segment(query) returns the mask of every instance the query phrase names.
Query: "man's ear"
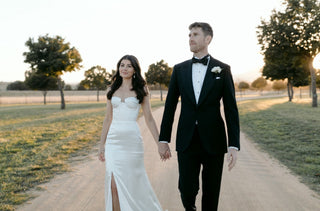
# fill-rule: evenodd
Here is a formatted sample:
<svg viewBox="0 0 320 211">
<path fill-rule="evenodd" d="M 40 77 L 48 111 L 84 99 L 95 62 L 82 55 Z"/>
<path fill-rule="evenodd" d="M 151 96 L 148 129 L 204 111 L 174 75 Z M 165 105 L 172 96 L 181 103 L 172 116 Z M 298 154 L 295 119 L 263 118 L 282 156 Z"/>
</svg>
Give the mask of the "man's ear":
<svg viewBox="0 0 320 211">
<path fill-rule="evenodd" d="M 209 35 L 208 34 L 205 38 L 206 43 L 209 45 L 211 43 L 212 39 L 213 38 Z"/>
</svg>

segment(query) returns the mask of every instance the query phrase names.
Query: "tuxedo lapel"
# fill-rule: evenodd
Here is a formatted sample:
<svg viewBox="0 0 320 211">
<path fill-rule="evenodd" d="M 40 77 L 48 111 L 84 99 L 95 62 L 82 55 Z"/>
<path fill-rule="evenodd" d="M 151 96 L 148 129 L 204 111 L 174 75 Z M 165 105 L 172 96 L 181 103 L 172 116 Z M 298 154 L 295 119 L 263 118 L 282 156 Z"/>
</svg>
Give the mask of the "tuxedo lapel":
<svg viewBox="0 0 320 211">
<path fill-rule="evenodd" d="M 214 66 L 215 65 L 215 61 L 213 57 L 210 56 L 210 60 L 209 63 L 204 80 L 203 85 L 201 89 L 200 95 L 199 98 L 198 105 L 200 105 L 206 97 L 207 95 L 210 91 L 211 90 L 215 80 L 212 74 L 211 70 Z"/>
<path fill-rule="evenodd" d="M 186 87 L 187 93 L 191 93 L 189 94 L 187 95 L 189 96 L 191 101 L 195 104 L 196 104 L 196 101 L 194 91 L 192 79 L 192 60 L 190 60 L 187 64 L 187 66 L 186 71 L 187 69 L 186 78 Z"/>
</svg>

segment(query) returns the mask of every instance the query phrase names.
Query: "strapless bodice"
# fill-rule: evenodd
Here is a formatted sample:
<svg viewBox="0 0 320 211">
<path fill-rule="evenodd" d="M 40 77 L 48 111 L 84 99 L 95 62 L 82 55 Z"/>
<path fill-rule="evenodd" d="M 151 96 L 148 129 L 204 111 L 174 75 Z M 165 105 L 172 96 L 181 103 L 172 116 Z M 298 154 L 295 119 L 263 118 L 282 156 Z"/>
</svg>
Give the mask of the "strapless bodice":
<svg viewBox="0 0 320 211">
<path fill-rule="evenodd" d="M 113 108 L 113 121 L 136 121 L 139 113 L 140 107 L 139 100 L 135 97 L 129 97 L 125 98 L 123 102 L 122 102 L 120 97 L 113 96 L 111 100 L 111 101 Z"/>
</svg>

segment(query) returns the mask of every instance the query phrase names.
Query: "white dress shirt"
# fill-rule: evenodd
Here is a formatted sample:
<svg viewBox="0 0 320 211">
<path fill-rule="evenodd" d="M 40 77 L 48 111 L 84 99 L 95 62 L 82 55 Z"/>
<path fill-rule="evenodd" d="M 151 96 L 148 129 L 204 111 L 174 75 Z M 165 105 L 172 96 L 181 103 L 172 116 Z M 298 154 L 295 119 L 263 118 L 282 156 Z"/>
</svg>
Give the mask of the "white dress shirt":
<svg viewBox="0 0 320 211">
<path fill-rule="evenodd" d="M 208 63 L 207 65 L 203 65 L 202 63 L 193 63 L 192 66 L 192 80 L 194 92 L 196 100 L 197 105 L 198 104 L 199 98 L 203 84 L 206 73 Z"/>
</svg>

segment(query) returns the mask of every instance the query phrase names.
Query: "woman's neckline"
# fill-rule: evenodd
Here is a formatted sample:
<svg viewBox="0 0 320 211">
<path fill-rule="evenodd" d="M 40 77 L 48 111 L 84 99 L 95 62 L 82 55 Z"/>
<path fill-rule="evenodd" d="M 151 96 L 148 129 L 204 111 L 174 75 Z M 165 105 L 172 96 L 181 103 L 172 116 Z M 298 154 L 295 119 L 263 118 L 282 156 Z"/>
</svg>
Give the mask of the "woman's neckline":
<svg viewBox="0 0 320 211">
<path fill-rule="evenodd" d="M 127 100 L 125 99 L 132 98 L 138 99 L 134 96 L 127 97 L 122 99 L 121 97 L 117 96 L 112 96 L 113 98 L 116 97 L 114 98 L 119 98 L 121 102 L 125 102 Z"/>
</svg>

